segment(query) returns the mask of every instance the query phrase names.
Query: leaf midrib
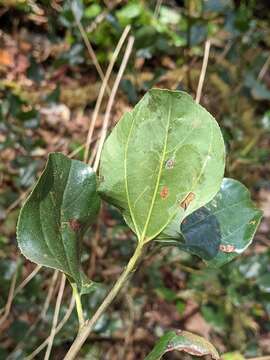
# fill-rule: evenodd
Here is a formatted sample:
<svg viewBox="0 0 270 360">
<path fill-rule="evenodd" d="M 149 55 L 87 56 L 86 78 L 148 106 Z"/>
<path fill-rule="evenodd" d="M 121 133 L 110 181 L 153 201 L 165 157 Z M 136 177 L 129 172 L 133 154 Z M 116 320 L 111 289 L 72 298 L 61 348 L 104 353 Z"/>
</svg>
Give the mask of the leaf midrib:
<svg viewBox="0 0 270 360">
<path fill-rule="evenodd" d="M 65 182 L 64 189 L 62 196 L 60 210 L 60 214 L 61 223 L 67 221 L 69 220 L 67 219 L 65 219 L 63 213 L 63 206 L 62 208 L 66 195 L 66 193 L 70 179 L 71 174 L 74 163 L 71 160 L 70 163 L 68 173 L 68 175 Z M 62 231 L 60 230 L 61 241 L 62 241 L 63 246 L 66 260 L 67 260 L 68 267 L 70 271 L 70 275 L 75 279 L 76 282 L 77 278 L 75 274 L 75 277 L 74 274 L 72 270 L 72 266 L 69 258 L 63 237 Z M 80 281 L 81 279 L 80 273 L 79 271 Z M 77 235 L 76 237 L 76 242 L 77 240 Z"/>
<path fill-rule="evenodd" d="M 169 126 L 171 118 L 172 102 L 172 100 L 170 96 L 169 98 L 170 100 L 168 112 L 167 123 L 165 135 L 164 144 L 160 163 L 158 175 L 153 195 L 151 203 L 143 231 L 139 240 L 143 242 L 147 231 L 154 206 L 158 190 L 160 184 L 160 180 L 165 159 L 167 148 L 168 140 Z M 152 240 L 151 239 L 150 237 L 147 241 L 148 241 Z"/>
<path fill-rule="evenodd" d="M 124 160 L 124 172 L 125 186 L 127 198 L 128 206 L 133 223 L 134 224 L 136 233 L 138 237 L 140 233 L 135 219 L 134 215 L 132 211 L 131 205 L 128 188 L 127 168 L 127 152 L 130 139 L 134 124 L 135 120 L 135 117 L 132 117 L 132 120 L 125 147 Z"/>
</svg>

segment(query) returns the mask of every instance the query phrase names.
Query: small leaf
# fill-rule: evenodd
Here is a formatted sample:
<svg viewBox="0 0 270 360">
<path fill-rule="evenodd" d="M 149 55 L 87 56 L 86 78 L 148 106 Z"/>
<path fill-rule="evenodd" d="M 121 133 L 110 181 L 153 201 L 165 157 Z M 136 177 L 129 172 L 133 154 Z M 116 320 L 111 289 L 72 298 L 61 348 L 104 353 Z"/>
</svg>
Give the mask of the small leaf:
<svg viewBox="0 0 270 360">
<path fill-rule="evenodd" d="M 211 200 L 220 188 L 224 170 L 224 145 L 221 132 L 218 125 L 213 117 L 187 94 L 183 92 L 157 89 L 153 89 L 146 94 L 130 113 L 125 114 L 109 136 L 104 146 L 101 159 L 99 192 L 103 197 L 121 210 L 127 223 L 137 235 L 140 241 L 146 242 L 156 237 L 171 221 L 177 215 L 179 221 Z"/>
<path fill-rule="evenodd" d="M 65 273 L 72 282 L 76 282 L 80 292 L 84 293 L 92 290 L 93 281 L 92 283 L 81 270 L 80 265 L 80 242 L 84 233 L 90 225 L 94 222 L 100 206 L 100 201 L 96 191 L 96 179 L 95 174 L 89 166 L 77 160 L 71 160 L 67 157 L 59 153 L 52 153 L 49 156 L 45 169 L 32 192 L 21 210 L 17 227 L 17 234 L 18 244 L 23 255 L 30 260 L 38 264 L 57 269 Z"/>
<path fill-rule="evenodd" d="M 186 331 L 170 331 L 163 335 L 155 346 L 151 352 L 144 360 L 159 360 L 166 353 L 172 351 L 186 352 L 187 353 L 194 356 L 201 356 L 210 355 L 214 360 L 219 359 L 219 355 L 217 351 L 213 345 L 208 341 L 202 337 Z"/>
<path fill-rule="evenodd" d="M 224 177 L 220 190 L 212 200 L 206 205 L 187 217 L 181 225 L 177 218 L 172 221 L 158 238 L 157 241 L 178 246 L 185 251 L 195 254 L 206 260 L 209 265 L 216 266 L 220 266 L 228 262 L 241 253 L 251 244 L 253 237 L 262 217 L 262 212 L 252 203 L 248 189 L 238 181 Z"/>
</svg>

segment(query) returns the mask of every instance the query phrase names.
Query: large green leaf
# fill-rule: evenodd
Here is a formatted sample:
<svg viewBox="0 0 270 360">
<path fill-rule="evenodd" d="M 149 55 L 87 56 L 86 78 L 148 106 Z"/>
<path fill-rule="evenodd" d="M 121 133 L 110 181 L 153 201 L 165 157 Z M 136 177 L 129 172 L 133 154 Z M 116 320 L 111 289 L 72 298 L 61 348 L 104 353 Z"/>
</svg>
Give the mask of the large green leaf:
<svg viewBox="0 0 270 360">
<path fill-rule="evenodd" d="M 197 356 L 201 356 L 210 355 L 214 359 L 219 359 L 219 355 L 217 351 L 213 345 L 208 341 L 202 337 L 186 331 L 170 331 L 163 335 L 155 346 L 151 352 L 144 360 L 157 360 L 161 359 L 164 354 L 171 351 L 176 351 L 185 352 L 191 355 Z"/>
<path fill-rule="evenodd" d="M 92 224 L 95 219 L 99 209 L 100 203 L 99 197 L 96 191 L 96 177 L 94 172 L 88 165 L 76 160 L 71 160 L 67 157 L 59 153 L 50 154 L 45 169 L 32 192 L 21 210 L 17 228 L 17 234 L 18 244 L 23 255 L 30 260 L 38 264 L 60 270 L 66 274 L 70 280 L 76 283 L 81 293 L 86 292 L 90 287 L 92 282 L 86 278 L 80 267 L 80 241 L 87 228 Z"/>
<path fill-rule="evenodd" d="M 184 250 L 197 255 L 206 260 L 209 265 L 216 266 L 220 266 L 228 262 L 241 253 L 249 246 L 252 241 L 255 232 L 260 222 L 263 213 L 252 203 L 248 189 L 238 181 L 224 177 L 220 190 L 210 202 L 187 217 L 182 224 L 175 218 L 159 236 L 158 241 L 176 245 Z"/>
<path fill-rule="evenodd" d="M 224 170 L 224 143 L 219 127 L 214 118 L 202 107 L 194 102 L 190 96 L 184 92 L 154 89 L 146 94 L 130 113 L 126 113 L 109 136 L 104 146 L 101 159 L 99 192 L 103 197 L 121 210 L 127 223 L 136 233 L 140 241 L 148 241 L 156 237 L 170 222 L 177 215 L 178 219 L 182 219 L 211 200 L 220 188 Z"/>
</svg>

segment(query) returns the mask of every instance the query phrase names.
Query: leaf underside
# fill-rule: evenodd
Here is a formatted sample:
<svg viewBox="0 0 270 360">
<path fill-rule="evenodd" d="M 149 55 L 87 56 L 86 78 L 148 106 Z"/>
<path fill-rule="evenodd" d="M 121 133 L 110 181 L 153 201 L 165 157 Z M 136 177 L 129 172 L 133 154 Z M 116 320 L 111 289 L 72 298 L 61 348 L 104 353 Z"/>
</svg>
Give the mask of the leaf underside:
<svg viewBox="0 0 270 360">
<path fill-rule="evenodd" d="M 248 189 L 238 181 L 228 178 L 224 178 L 220 190 L 210 202 L 187 217 L 181 224 L 178 219 L 174 219 L 160 235 L 157 240 L 158 241 L 168 245 L 170 244 L 175 245 L 186 251 L 199 256 L 206 261 L 208 265 L 215 267 L 221 266 L 230 261 L 244 251 L 251 243 L 262 216 L 262 212 L 252 203 Z"/>
<path fill-rule="evenodd" d="M 20 213 L 17 229 L 17 238 L 19 247 L 24 256 L 30 260 L 38 264 L 60 270 L 66 274 L 71 281 L 76 283 L 81 293 L 89 292 L 93 284 L 81 270 L 80 263 L 80 242 L 84 233 L 96 218 L 99 209 L 100 201 L 96 191 L 96 177 L 94 172 L 88 165 L 76 160 L 71 160 L 67 157 L 59 153 L 50 154 L 45 168 L 34 189 L 26 201 Z"/>
<path fill-rule="evenodd" d="M 213 345 L 208 341 L 202 337 L 187 331 L 170 331 L 163 335 L 153 349 L 144 360 L 159 360 L 166 353 L 172 351 L 186 352 L 187 353 L 194 356 L 202 356 L 209 355 L 215 360 L 219 359 L 219 355 L 217 351 Z"/>
<path fill-rule="evenodd" d="M 139 241 L 148 241 L 156 237 L 170 222 L 177 214 L 178 219 L 182 219 L 211 200 L 220 187 L 224 171 L 224 158 L 225 154 L 223 139 L 218 125 L 213 117 L 202 107 L 194 102 L 190 96 L 184 92 L 154 89 L 147 93 L 135 107 L 133 111 L 124 115 L 107 139 L 102 152 L 100 172 L 100 178 L 98 190 L 103 198 L 120 209 L 128 225 L 137 234 Z"/>
</svg>

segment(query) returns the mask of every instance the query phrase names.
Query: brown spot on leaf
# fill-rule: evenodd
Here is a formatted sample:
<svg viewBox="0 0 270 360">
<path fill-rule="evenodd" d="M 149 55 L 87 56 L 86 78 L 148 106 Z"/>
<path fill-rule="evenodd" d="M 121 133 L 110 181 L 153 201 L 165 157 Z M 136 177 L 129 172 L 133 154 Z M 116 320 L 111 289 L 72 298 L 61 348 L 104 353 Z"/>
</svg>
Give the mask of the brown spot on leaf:
<svg viewBox="0 0 270 360">
<path fill-rule="evenodd" d="M 189 192 L 187 196 L 185 198 L 180 204 L 180 208 L 181 206 L 185 211 L 187 208 L 190 204 L 195 198 L 195 193 L 191 192 Z"/>
<path fill-rule="evenodd" d="M 160 194 L 160 195 L 162 199 L 166 199 L 167 198 L 169 194 L 169 190 L 167 186 L 165 186 L 161 189 Z"/>
<path fill-rule="evenodd" d="M 231 253 L 235 251 L 235 247 L 234 246 L 229 244 L 227 245 L 221 244 L 219 247 L 220 251 L 224 252 L 225 253 Z"/>
<path fill-rule="evenodd" d="M 75 232 L 76 232 L 80 231 L 82 226 L 80 222 L 76 219 L 70 219 L 69 221 L 69 225 L 71 229 Z"/>
</svg>

